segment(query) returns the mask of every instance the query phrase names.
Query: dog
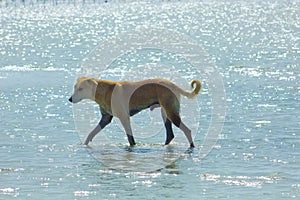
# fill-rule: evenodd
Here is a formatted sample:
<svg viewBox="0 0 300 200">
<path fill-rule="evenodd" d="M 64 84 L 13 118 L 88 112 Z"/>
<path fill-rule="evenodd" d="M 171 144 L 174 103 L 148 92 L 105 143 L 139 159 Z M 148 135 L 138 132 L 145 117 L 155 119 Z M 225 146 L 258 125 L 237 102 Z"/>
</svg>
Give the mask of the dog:
<svg viewBox="0 0 300 200">
<path fill-rule="evenodd" d="M 190 129 L 182 122 L 179 114 L 180 108 L 180 94 L 189 98 L 197 96 L 201 88 L 201 82 L 198 80 L 193 80 L 191 83 L 192 92 L 187 92 L 175 84 L 168 80 L 159 78 L 153 79 L 149 79 L 136 82 L 122 81 L 116 82 L 87 77 L 79 77 L 74 87 L 74 91 L 72 95 L 69 99 L 70 102 L 77 103 L 84 99 L 89 99 L 94 101 L 99 105 L 102 117 L 99 123 L 89 134 L 84 143 L 86 145 L 107 125 L 111 122 L 114 116 L 120 119 L 121 123 L 125 130 L 130 146 L 134 146 L 136 144 L 132 133 L 130 122 L 130 117 L 149 107 L 152 110 L 158 107 L 162 107 L 161 112 L 166 132 L 166 138 L 165 145 L 168 145 L 174 137 L 172 127 L 172 123 L 183 131 L 190 145 L 190 149 L 195 148 Z"/>
</svg>

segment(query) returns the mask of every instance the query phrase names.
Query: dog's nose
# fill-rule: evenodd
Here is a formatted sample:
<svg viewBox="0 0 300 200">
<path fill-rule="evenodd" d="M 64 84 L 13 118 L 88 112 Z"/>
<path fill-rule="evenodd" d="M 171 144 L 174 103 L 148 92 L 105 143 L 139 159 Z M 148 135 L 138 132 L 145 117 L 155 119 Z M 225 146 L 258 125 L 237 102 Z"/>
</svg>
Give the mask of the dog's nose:
<svg viewBox="0 0 300 200">
<path fill-rule="evenodd" d="M 69 101 L 72 102 L 72 97 L 71 98 L 70 96 Z"/>
</svg>

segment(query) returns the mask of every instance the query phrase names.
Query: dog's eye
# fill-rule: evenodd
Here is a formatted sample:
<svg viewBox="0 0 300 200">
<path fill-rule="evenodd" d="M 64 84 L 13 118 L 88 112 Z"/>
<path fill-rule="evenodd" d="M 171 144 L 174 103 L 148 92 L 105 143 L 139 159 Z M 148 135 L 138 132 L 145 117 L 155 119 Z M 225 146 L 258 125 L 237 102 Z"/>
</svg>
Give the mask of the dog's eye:
<svg viewBox="0 0 300 200">
<path fill-rule="evenodd" d="M 84 89 L 82 88 L 78 88 L 78 91 L 82 91 Z"/>
</svg>

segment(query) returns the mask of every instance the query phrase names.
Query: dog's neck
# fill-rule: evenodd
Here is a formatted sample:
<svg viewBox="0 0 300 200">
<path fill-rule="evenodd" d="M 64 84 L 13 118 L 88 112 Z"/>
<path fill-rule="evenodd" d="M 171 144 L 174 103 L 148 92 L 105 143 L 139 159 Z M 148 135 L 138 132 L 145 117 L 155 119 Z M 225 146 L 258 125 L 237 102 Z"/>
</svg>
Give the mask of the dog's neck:
<svg viewBox="0 0 300 200">
<path fill-rule="evenodd" d="M 110 108 L 111 104 L 111 98 L 112 92 L 116 84 L 116 82 L 115 82 L 104 80 L 97 79 L 97 84 L 98 82 L 95 94 L 95 99 L 94 101 L 100 105 L 102 107 L 107 108 L 105 107 Z"/>
</svg>

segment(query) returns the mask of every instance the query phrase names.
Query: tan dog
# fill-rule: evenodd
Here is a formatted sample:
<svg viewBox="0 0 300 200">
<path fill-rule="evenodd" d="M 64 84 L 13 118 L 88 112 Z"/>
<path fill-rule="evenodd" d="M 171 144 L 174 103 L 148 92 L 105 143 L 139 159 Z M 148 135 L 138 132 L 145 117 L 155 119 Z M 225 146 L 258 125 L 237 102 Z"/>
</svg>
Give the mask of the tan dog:
<svg viewBox="0 0 300 200">
<path fill-rule="evenodd" d="M 119 118 L 125 130 L 130 146 L 135 145 L 130 123 L 130 116 L 132 116 L 144 109 L 150 108 L 152 110 L 157 107 L 162 107 L 162 116 L 164 120 L 167 136 L 165 143 L 166 145 L 170 143 L 174 136 L 172 128 L 172 123 L 174 124 L 182 130 L 186 136 L 190 144 L 190 148 L 194 148 L 194 145 L 190 129 L 182 122 L 179 115 L 180 105 L 179 101 L 181 94 L 189 98 L 193 98 L 200 92 L 201 84 L 199 80 L 193 80 L 191 83 L 191 87 L 195 89 L 191 92 L 187 92 L 168 80 L 162 79 L 150 79 L 137 82 L 129 82 L 127 81 L 115 82 L 86 77 L 79 77 L 74 87 L 74 94 L 69 98 L 69 102 L 76 103 L 84 99 L 90 99 L 99 104 L 102 117 L 99 123 L 95 128 L 88 136 L 84 144 L 87 145 L 94 138 L 97 133 L 110 123 L 113 117 L 114 116 Z"/>
</svg>

